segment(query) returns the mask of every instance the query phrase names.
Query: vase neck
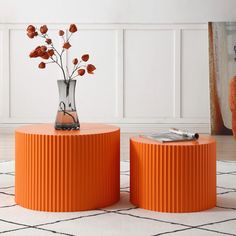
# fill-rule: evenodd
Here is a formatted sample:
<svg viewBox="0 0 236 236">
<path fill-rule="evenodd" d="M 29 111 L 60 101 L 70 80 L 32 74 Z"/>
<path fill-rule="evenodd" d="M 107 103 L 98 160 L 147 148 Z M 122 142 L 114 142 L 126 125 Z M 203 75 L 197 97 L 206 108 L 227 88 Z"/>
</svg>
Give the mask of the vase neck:
<svg viewBox="0 0 236 236">
<path fill-rule="evenodd" d="M 62 80 L 58 80 L 57 83 L 58 83 L 59 95 L 59 109 L 62 110 L 76 110 L 75 101 L 75 91 L 76 81 L 74 80 L 66 81 Z"/>
</svg>

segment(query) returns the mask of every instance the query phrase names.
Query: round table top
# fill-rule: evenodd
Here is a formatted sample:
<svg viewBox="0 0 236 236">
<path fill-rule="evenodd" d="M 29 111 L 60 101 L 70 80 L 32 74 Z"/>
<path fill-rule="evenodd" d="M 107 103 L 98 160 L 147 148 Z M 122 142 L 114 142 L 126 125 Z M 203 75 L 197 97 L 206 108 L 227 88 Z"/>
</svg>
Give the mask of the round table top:
<svg viewBox="0 0 236 236">
<path fill-rule="evenodd" d="M 54 128 L 54 124 L 41 124 L 27 125 L 16 128 L 15 132 L 18 133 L 22 133 L 40 135 L 86 135 L 101 134 L 113 132 L 121 130 L 120 129 L 120 128 L 115 126 L 103 124 L 93 123 L 81 123 L 80 126 L 80 130 L 55 130 Z"/>
<path fill-rule="evenodd" d="M 211 143 L 215 143 L 215 139 L 213 137 L 205 135 L 199 135 L 199 139 L 198 140 L 186 141 L 168 142 L 160 142 L 153 140 L 150 139 L 143 136 L 132 137 L 131 140 L 135 142 L 146 144 L 164 145 L 177 146 L 185 146 L 202 145 Z"/>
</svg>

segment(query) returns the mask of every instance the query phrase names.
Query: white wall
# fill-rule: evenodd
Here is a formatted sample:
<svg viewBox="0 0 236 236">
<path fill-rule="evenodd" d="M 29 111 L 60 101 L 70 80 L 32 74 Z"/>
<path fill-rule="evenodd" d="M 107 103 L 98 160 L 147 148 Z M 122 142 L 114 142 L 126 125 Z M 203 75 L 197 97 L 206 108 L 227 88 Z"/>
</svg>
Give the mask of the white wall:
<svg viewBox="0 0 236 236">
<path fill-rule="evenodd" d="M 236 6 L 236 0 L 98 0 L 49 0 L 39 0 L 41 1 L 23 0 L 19 1 L 13 0 L 1 0 L 0 17 L 0 21 L 4 23 L 14 23 L 19 22 L 23 23 L 30 22 L 49 22 L 53 23 L 70 22 L 76 21 L 82 23 L 205 23 L 209 21 L 231 21 L 236 20 L 235 10 Z"/>
<path fill-rule="evenodd" d="M 95 75 L 77 82 L 77 106 L 81 121 L 87 121 L 115 123 L 123 127 L 123 131 L 152 131 L 166 128 L 170 126 L 185 127 L 203 132 L 209 131 L 209 100 L 208 77 L 208 44 L 207 21 L 235 20 L 236 1 L 219 0 L 197 1 L 181 0 L 143 1 L 122 0 L 78 1 L 74 0 L 66 1 L 20 1 L 9 0 L 1 2 L 0 17 L 0 126 L 2 130 L 7 127 L 14 127 L 20 123 L 53 122 L 55 117 L 58 99 L 56 80 L 61 78 L 58 69 L 54 66 L 42 71 L 37 69 L 38 61 L 27 58 L 29 51 L 38 43 L 34 40 L 29 40 L 25 35 L 25 29 L 28 23 L 46 23 L 55 35 L 57 30 L 66 28 L 68 23 L 77 23 L 80 31 L 72 40 L 72 47 L 68 56 L 68 62 L 76 55 L 89 52 L 93 62 L 97 67 Z"/>
</svg>

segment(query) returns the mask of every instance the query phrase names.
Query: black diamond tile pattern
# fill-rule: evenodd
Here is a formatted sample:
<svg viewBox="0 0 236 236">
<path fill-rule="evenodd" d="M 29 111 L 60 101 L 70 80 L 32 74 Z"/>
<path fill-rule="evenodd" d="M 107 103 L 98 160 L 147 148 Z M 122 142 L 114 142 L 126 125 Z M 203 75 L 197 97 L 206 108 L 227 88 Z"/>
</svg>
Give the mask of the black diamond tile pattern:
<svg viewBox="0 0 236 236">
<path fill-rule="evenodd" d="M 86 236 L 99 235 L 106 236 L 110 235 L 114 236 L 119 235 L 143 236 L 166 235 L 170 236 L 175 235 L 177 236 L 186 235 L 196 236 L 201 235 L 236 235 L 236 162 L 228 161 L 217 161 L 217 207 L 201 212 L 177 214 L 178 213 L 162 213 L 144 210 L 133 206 L 129 201 L 129 161 L 121 162 L 121 198 L 120 202 L 112 206 L 106 208 L 89 211 L 61 213 L 55 213 L 34 211 L 23 208 L 15 204 L 14 199 L 14 161 L 0 161 L 0 234 L 5 235 L 20 235 L 24 236 L 31 235 L 41 235 L 45 236 L 56 235 L 71 235 Z"/>
</svg>

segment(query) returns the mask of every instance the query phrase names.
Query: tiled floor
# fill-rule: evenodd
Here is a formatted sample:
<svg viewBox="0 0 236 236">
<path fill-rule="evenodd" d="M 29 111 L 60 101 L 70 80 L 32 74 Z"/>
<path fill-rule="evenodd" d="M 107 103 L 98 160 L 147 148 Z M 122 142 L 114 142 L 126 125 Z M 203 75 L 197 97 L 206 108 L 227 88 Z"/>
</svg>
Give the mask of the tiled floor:
<svg viewBox="0 0 236 236">
<path fill-rule="evenodd" d="M 25 236 L 39 235 L 48 236 L 54 235 L 103 236 L 121 236 L 151 236 L 155 235 L 182 236 L 197 236 L 201 235 L 205 236 L 218 235 L 236 235 L 236 162 L 231 161 L 218 161 L 217 166 L 217 207 L 209 210 L 200 212 L 179 214 L 175 213 L 162 213 L 145 210 L 133 206 L 129 201 L 129 161 L 121 162 L 121 201 L 114 205 L 106 208 L 91 211 L 60 213 L 55 213 L 34 211 L 23 208 L 15 204 L 14 199 L 14 161 L 5 162 L 1 160 L 0 165 L 0 232 L 2 235 Z"/>
</svg>

